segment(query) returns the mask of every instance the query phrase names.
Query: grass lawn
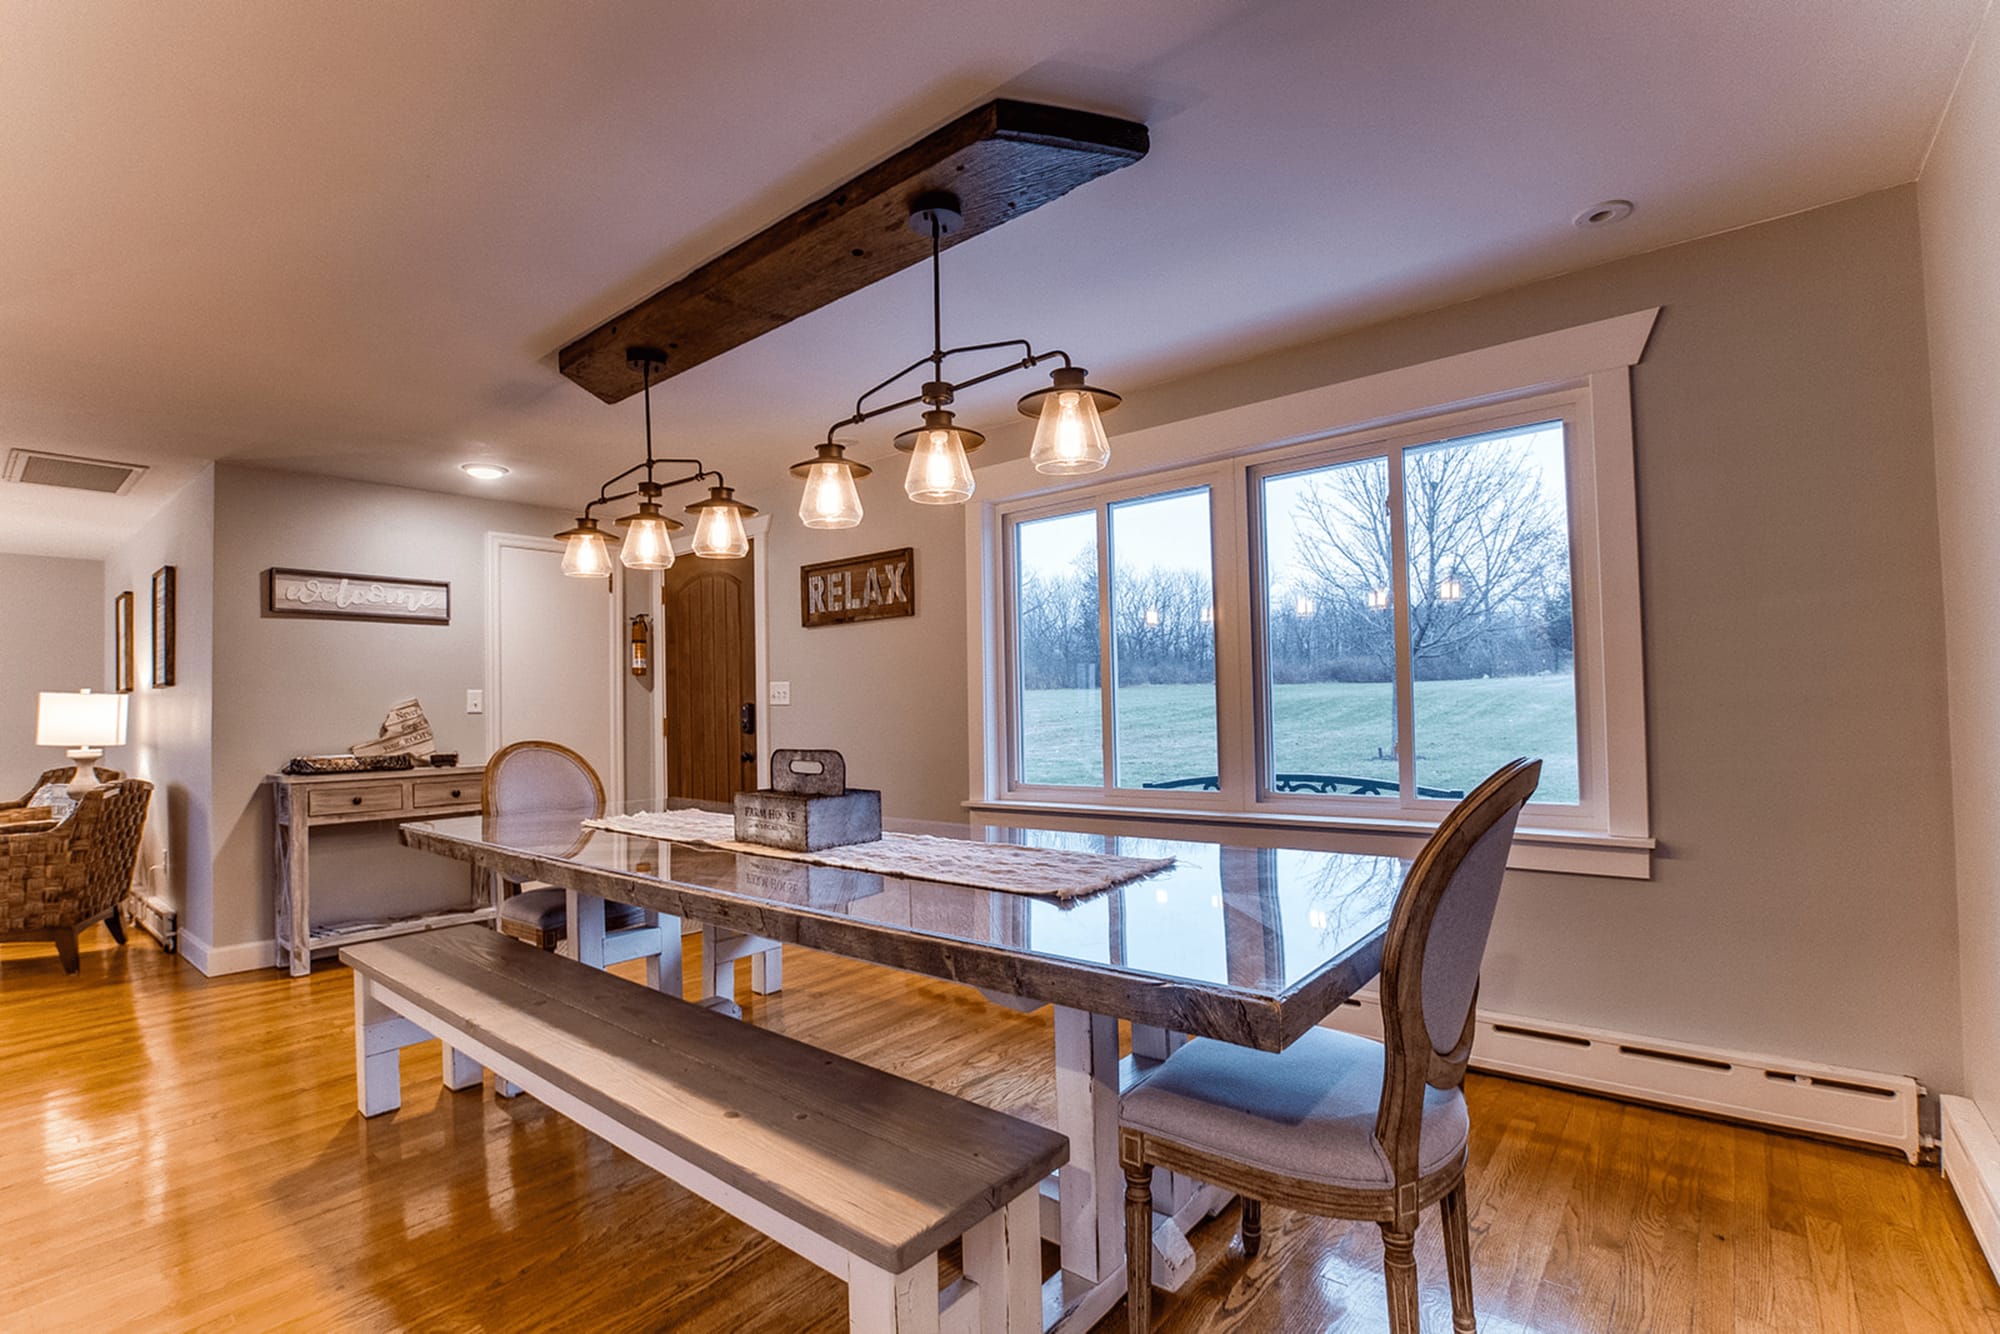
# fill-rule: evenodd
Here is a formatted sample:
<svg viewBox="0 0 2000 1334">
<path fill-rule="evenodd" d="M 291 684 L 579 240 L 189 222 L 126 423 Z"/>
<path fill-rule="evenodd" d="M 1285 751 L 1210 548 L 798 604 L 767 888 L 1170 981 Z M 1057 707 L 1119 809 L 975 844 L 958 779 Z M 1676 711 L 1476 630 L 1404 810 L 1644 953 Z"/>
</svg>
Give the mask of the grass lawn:
<svg viewBox="0 0 2000 1334">
<path fill-rule="evenodd" d="M 1562 675 L 1443 682 L 1416 684 L 1417 782 L 1426 787 L 1467 790 L 1505 761 L 1524 754 L 1545 760 L 1538 800 L 1573 803 L 1578 795 L 1573 684 Z M 1327 774 L 1394 781 L 1392 690 L 1387 684 L 1317 683 L 1273 688 L 1277 772 Z M 1120 784 L 1127 785 L 1217 774 L 1214 692 L 1210 686 L 1145 686 L 1119 691 Z M 1093 690 L 1041 690 L 1025 692 L 1023 776 L 1031 783 L 1095 786 L 1102 782 L 1099 694 Z"/>
</svg>

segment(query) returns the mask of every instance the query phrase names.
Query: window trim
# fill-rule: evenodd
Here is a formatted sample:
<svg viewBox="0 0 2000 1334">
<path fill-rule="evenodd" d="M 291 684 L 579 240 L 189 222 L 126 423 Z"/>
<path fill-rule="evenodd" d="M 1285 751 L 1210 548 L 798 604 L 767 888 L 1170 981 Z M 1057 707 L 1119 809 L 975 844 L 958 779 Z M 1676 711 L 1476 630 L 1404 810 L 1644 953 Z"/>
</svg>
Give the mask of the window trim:
<svg viewBox="0 0 2000 1334">
<path fill-rule="evenodd" d="M 1642 354 L 1659 312 L 1656 308 L 1122 434 L 1110 468 L 1081 485 L 1036 474 L 1024 458 L 981 469 L 981 494 L 967 507 L 970 809 L 1168 819 L 1418 840 L 1450 806 L 1353 809 L 1339 799 L 1259 798 L 1262 690 L 1257 671 L 1253 494 L 1256 477 L 1287 461 L 1388 448 L 1412 432 L 1441 440 L 1440 422 L 1492 420 L 1560 399 L 1576 405 L 1565 426 L 1579 435 L 1568 452 L 1581 789 L 1596 809 L 1531 806 L 1514 864 L 1642 877 L 1651 875 L 1630 372 Z M 1109 559 L 1103 508 L 1114 500 L 1208 484 L 1215 565 L 1219 792 L 1164 795 L 1143 789 L 1035 787 L 1011 783 L 1015 633 L 1010 612 L 1012 521 L 1097 508 L 1101 563 Z M 1570 866 L 1560 854 L 1566 844 L 1580 849 Z"/>
</svg>

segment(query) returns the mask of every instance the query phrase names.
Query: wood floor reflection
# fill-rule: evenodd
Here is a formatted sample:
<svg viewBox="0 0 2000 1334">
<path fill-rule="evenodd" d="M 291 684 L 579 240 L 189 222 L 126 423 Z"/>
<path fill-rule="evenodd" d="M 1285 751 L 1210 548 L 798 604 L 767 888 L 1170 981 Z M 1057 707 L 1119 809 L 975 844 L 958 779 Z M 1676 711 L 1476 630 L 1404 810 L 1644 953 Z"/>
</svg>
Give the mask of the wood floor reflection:
<svg viewBox="0 0 2000 1334">
<path fill-rule="evenodd" d="M 835 1331 L 845 1327 L 842 1286 L 527 1099 L 441 1093 L 434 1048 L 406 1054 L 403 1111 L 367 1124 L 354 1114 L 350 980 L 335 966 L 296 981 L 272 971 L 209 981 L 142 939 L 119 951 L 100 928 L 87 937 L 82 976 L 64 977 L 52 950 L 0 945 L 0 1331 L 189 1329 Z M 1898 1160 L 1476 1075 L 1466 1085 L 1473 1112 L 1474 1269 L 1483 1331 L 1620 1331 L 2000 1331 L 2000 1296 L 1943 1181 Z M 749 1020 L 1044 1123 L 1053 1111 L 1050 1019 L 993 1009 L 969 990 L 818 955 L 791 954 L 782 997 L 744 999 Z M 1232 1249 L 1233 1209 L 1196 1233 L 1201 1270 L 1186 1291 L 1156 1303 L 1160 1331 L 1373 1331 L 1386 1326 L 1375 1229 L 1267 1211 L 1265 1255 L 1248 1267 Z M 1429 1330 L 1450 1329 L 1441 1251 L 1432 1221 L 1419 1243 Z M 1123 1330 L 1122 1306 L 1099 1329 Z"/>
</svg>

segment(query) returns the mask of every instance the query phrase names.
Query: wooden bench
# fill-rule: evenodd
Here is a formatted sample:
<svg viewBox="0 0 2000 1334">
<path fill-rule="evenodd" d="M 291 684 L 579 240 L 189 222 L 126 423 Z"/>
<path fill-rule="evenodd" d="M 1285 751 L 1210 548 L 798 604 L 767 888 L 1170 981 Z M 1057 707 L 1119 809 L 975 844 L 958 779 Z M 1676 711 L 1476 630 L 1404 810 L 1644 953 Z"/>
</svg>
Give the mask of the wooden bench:
<svg viewBox="0 0 2000 1334">
<path fill-rule="evenodd" d="M 1051 1131 L 529 947 L 483 927 L 465 926 L 343 948 L 340 957 L 354 970 L 358 1101 L 364 1117 L 400 1106 L 400 1050 L 435 1037 L 444 1044 L 444 1084 L 455 1089 L 479 1086 L 483 1066 L 681 1185 L 848 1283 L 852 1330 L 1024 1334 L 1042 1329 L 1038 1184 L 1069 1157 L 1067 1139 Z M 938 1250 L 962 1237 L 964 1277 L 939 1293 Z"/>
</svg>

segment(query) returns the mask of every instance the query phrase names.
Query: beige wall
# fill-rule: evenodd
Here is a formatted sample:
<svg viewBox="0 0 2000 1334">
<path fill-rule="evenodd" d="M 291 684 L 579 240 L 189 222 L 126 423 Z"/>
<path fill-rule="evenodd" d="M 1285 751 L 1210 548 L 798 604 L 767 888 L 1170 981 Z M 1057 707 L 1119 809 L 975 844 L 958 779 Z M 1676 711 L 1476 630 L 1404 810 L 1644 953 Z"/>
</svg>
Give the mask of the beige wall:
<svg viewBox="0 0 2000 1334">
<path fill-rule="evenodd" d="M 212 727 L 214 707 L 212 576 L 215 530 L 215 470 L 209 466 L 184 487 L 141 529 L 129 537 L 105 562 L 100 634 L 105 645 L 111 644 L 109 599 L 128 589 L 135 594 L 134 655 L 138 686 L 131 700 L 127 748 L 110 757 L 118 768 L 155 784 L 138 875 L 140 882 L 177 909 L 184 948 L 200 967 L 202 944 L 212 939 Z M 150 602 L 152 573 L 165 564 L 176 569 L 176 684 L 163 689 L 150 686 Z M 107 650 L 103 670 L 108 680 L 111 669 Z"/>
<path fill-rule="evenodd" d="M 849 531 L 808 531 L 796 520 L 797 482 L 788 477 L 768 482 L 759 497 L 774 514 L 769 537 L 769 657 L 771 678 L 790 682 L 792 705 L 764 709 L 772 747 L 834 748 L 844 753 L 851 785 L 882 789 L 886 811 L 905 818 L 964 820 L 966 726 L 963 513 L 957 506 L 916 506 L 901 494 L 901 470 L 887 464 L 867 484 L 864 526 Z M 905 546 L 916 547 L 915 616 L 809 629 L 801 627 L 799 566 Z"/>
<path fill-rule="evenodd" d="M 107 605 L 103 564 L 97 561 L 0 554 L 0 799 L 16 799 L 39 773 L 67 762 L 62 751 L 35 745 L 37 696 L 40 691 L 109 690 L 112 684 L 104 646 L 108 623 L 99 610 Z M 107 753 L 106 765 L 120 766 L 120 756 Z"/>
<path fill-rule="evenodd" d="M 1484 1001 L 1494 1009 L 1914 1075 L 1950 1090 L 1961 1072 L 1941 606 L 1915 189 L 1903 188 L 1151 387 L 1115 383 L 1129 401 L 1107 424 L 1119 431 L 1197 415 L 1659 304 L 1665 308 L 1634 383 L 1656 871 L 1647 883 L 1528 873 L 1511 876 L 1487 962 Z M 845 743 L 859 778 L 881 777 L 897 814 L 950 814 L 965 795 L 964 709 L 949 690 L 965 673 L 962 514 L 943 522 L 901 499 L 889 468 L 868 484 L 869 519 L 861 531 L 820 539 L 781 522 L 774 575 L 772 676 L 793 679 L 794 707 L 775 711 L 783 741 Z M 924 611 L 895 637 L 872 626 L 801 632 L 787 584 L 800 560 L 908 543 L 918 546 Z M 988 447 L 993 456 L 1017 453 L 1026 432 L 1012 429 Z"/>
<path fill-rule="evenodd" d="M 1957 860 L 1962 1011 L 1967 1088 L 1993 1123 L 2000 1124 L 2000 803 L 2000 593 L 2000 361 L 2000 116 L 2000 31 L 1990 17 L 1972 53 L 1920 186 L 1945 601 Z"/>
<path fill-rule="evenodd" d="M 213 947 L 262 953 L 273 936 L 271 814 L 264 779 L 292 755 L 342 750 L 375 732 L 390 706 L 413 695 L 423 701 L 441 749 L 458 750 L 468 762 L 485 758 L 485 718 L 465 714 L 465 690 L 485 685 L 485 541 L 488 531 L 546 535 L 565 525 L 563 515 L 535 507 L 222 464 L 215 472 L 215 569 L 216 681 Z M 315 835 L 313 876 L 315 916 L 327 919 L 427 908 L 464 900 L 468 880 L 460 867 L 401 847 L 389 825 Z M 451 584 L 451 622 L 446 626 L 267 617 L 263 612 L 262 574 L 273 565 L 441 580 Z M 233 955 L 222 966 L 243 966 Z"/>
</svg>

